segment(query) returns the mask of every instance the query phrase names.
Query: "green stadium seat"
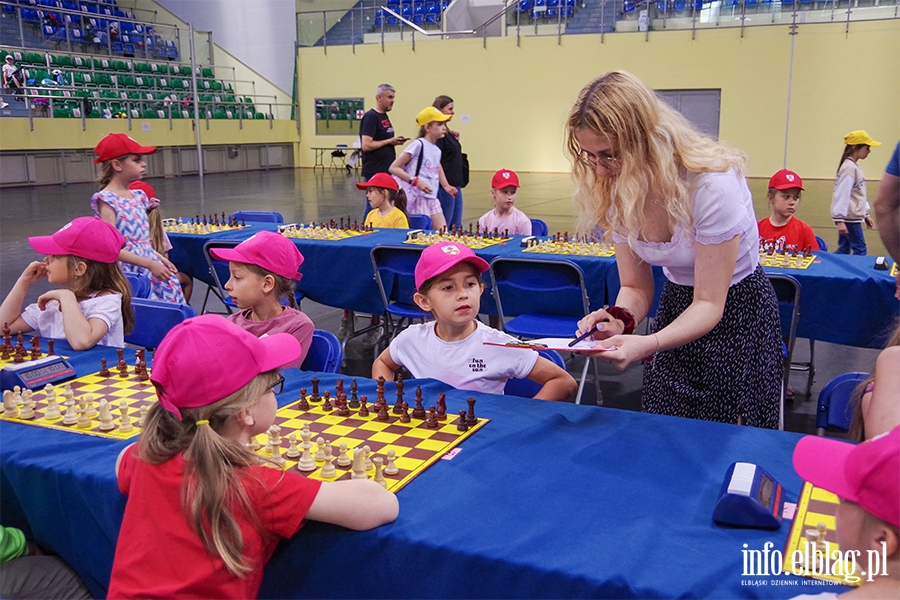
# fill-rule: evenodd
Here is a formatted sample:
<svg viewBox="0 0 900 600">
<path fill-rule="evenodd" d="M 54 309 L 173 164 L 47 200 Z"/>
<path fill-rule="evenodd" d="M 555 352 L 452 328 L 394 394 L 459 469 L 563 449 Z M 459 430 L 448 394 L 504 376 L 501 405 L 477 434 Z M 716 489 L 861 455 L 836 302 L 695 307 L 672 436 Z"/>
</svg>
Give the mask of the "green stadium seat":
<svg viewBox="0 0 900 600">
<path fill-rule="evenodd" d="M 128 71 L 129 70 L 124 61 L 118 60 L 112 60 L 111 63 L 112 70 L 122 72 Z"/>
<path fill-rule="evenodd" d="M 159 117 L 156 111 L 148 108 L 149 109 L 144 109 L 143 114 L 143 118 L 148 119 L 154 119 L 159 118 Z"/>
<path fill-rule="evenodd" d="M 267 118 L 266 117 L 263 113 L 259 112 L 256 112 L 254 118 L 257 120 L 264 120 Z"/>
<path fill-rule="evenodd" d="M 172 89 L 172 83 L 170 78 L 164 77 L 159 77 L 157 80 L 157 84 L 159 88 L 168 90 Z"/>
<path fill-rule="evenodd" d="M 73 67 L 79 69 L 86 68 L 90 68 L 91 64 L 91 59 L 89 58 L 78 56 L 76 56 L 71 59 Z"/>
<path fill-rule="evenodd" d="M 131 88 L 135 88 L 136 84 L 135 77 L 128 75 L 119 75 L 117 79 L 119 87 Z"/>
<path fill-rule="evenodd" d="M 228 118 L 225 111 L 221 109 L 217 109 L 219 110 L 216 110 L 213 116 L 214 119 L 224 119 Z"/>
<path fill-rule="evenodd" d="M 204 67 L 202 70 L 202 77 L 207 78 L 213 78 L 214 74 L 213 69 L 208 67 Z"/>
<path fill-rule="evenodd" d="M 45 57 L 40 54 L 35 52 L 29 52 L 25 54 L 23 62 L 29 65 L 37 66 L 40 65 L 46 65 Z"/>
<path fill-rule="evenodd" d="M 61 68 L 66 68 L 68 69 L 73 67 L 73 63 L 71 57 L 67 55 L 61 55 L 58 59 L 58 66 Z"/>
<path fill-rule="evenodd" d="M 211 87 L 214 91 L 219 92 L 223 91 L 223 86 L 221 82 L 216 80 L 215 80 L 211 82 Z"/>
<path fill-rule="evenodd" d="M 48 71 L 42 69 L 32 70 L 32 76 L 39 84 L 42 80 L 51 78 Z"/>
<path fill-rule="evenodd" d="M 110 75 L 106 73 L 98 73 L 95 78 L 97 85 L 102 86 L 112 86 L 112 79 Z"/>
<path fill-rule="evenodd" d="M 105 58 L 93 58 L 93 68 L 96 70 L 112 70 L 111 61 Z"/>
<path fill-rule="evenodd" d="M 149 66 L 151 72 L 160 75 L 168 75 L 170 71 L 169 66 L 165 64 L 161 63 L 150 63 Z"/>
<path fill-rule="evenodd" d="M 45 63 L 51 68 L 59 68 L 59 58 L 55 55 L 49 53 L 45 55 L 46 59 Z"/>
<path fill-rule="evenodd" d="M 151 73 L 151 69 L 149 63 L 137 62 L 134 65 L 134 71 L 138 73 Z"/>
<path fill-rule="evenodd" d="M 142 89 L 149 89 L 150 85 L 150 76 L 135 76 L 134 79 L 136 87 Z"/>
</svg>

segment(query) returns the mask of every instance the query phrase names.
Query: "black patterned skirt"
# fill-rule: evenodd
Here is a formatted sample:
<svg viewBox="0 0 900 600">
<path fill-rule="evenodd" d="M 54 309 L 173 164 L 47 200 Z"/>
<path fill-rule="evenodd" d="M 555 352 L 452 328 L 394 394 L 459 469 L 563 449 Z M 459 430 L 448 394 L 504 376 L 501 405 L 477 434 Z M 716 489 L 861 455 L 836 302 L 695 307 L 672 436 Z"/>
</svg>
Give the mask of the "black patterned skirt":
<svg viewBox="0 0 900 600">
<path fill-rule="evenodd" d="M 777 429 L 783 372 L 782 344 L 777 300 L 772 287 L 761 268 L 757 267 L 753 274 L 729 288 L 722 319 L 711 331 L 699 339 L 678 348 L 657 353 L 653 361 L 645 366 L 642 391 L 642 409 L 647 412 L 735 424 L 741 416 L 747 425 Z M 656 330 L 661 330 L 677 318 L 693 301 L 693 287 L 680 285 L 667 281 L 664 286 L 656 321 Z"/>
</svg>

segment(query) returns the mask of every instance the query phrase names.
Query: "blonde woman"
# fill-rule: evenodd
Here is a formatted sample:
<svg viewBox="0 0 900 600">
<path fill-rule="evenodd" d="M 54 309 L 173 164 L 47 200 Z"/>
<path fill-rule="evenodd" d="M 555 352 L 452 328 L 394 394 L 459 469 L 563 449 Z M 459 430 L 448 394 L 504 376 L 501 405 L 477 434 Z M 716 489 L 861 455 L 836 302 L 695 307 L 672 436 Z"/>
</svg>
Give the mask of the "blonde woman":
<svg viewBox="0 0 900 600">
<path fill-rule="evenodd" d="M 614 243 L 621 286 L 615 306 L 593 312 L 580 320 L 578 334 L 596 328 L 594 336 L 617 348 L 603 356 L 620 369 L 647 357 L 641 401 L 646 412 L 773 428 L 778 426 L 782 365 L 777 299 L 758 263 L 758 236 L 751 196 L 743 176 L 744 156 L 700 133 L 637 78 L 625 72 L 610 72 L 589 83 L 581 92 L 567 121 L 567 147 L 574 161 L 573 174 L 582 230 L 588 231 L 598 225 Z M 634 327 L 647 316 L 654 298 L 653 265 L 662 265 L 666 280 L 652 335 L 634 335 Z"/>
</svg>

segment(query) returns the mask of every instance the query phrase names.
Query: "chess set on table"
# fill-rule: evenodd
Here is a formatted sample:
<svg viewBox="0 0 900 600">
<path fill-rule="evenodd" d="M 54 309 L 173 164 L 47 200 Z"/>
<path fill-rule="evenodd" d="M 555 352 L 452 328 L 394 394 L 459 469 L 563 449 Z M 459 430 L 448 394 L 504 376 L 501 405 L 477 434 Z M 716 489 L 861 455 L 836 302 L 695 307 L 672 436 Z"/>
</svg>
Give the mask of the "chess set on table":
<svg viewBox="0 0 900 600">
<path fill-rule="evenodd" d="M 203 235 L 228 231 L 241 230 L 249 227 L 245 222 L 243 218 L 239 220 L 233 217 L 227 217 L 223 212 L 220 219 L 218 212 L 211 216 L 204 215 L 202 217 L 199 215 L 186 221 L 182 218 L 175 219 L 171 218 L 163 220 L 163 228 L 168 233 L 179 233 Z"/>
<path fill-rule="evenodd" d="M 812 254 L 812 249 L 808 245 L 802 252 L 795 246 L 784 246 L 779 244 L 774 240 L 766 240 L 760 237 L 759 250 L 759 264 L 763 267 L 768 267 L 805 270 L 818 258 Z"/>
<path fill-rule="evenodd" d="M 842 576 L 831 573 L 847 573 L 847 565 L 836 559 L 839 548 L 836 537 L 835 516 L 840 501 L 837 495 L 814 486 L 808 482 L 804 482 L 784 553 L 783 572 L 796 573 L 802 566 L 803 576 L 832 581 L 845 585 L 858 586 L 859 582 L 848 581 Z M 795 565 L 795 554 L 798 550 L 803 557 L 803 563 Z"/>
<path fill-rule="evenodd" d="M 445 228 L 430 232 L 420 231 L 413 236 L 412 232 L 404 244 L 430 246 L 442 242 L 453 242 L 461 244 L 473 249 L 480 249 L 491 246 L 505 243 L 511 239 L 507 233 L 493 232 L 475 230 L 471 222 L 467 230 L 454 226 L 449 230 Z"/>
<path fill-rule="evenodd" d="M 342 217 L 337 221 L 333 219 L 328 223 L 318 223 L 312 222 L 308 224 L 294 223 L 279 225 L 277 231 L 289 239 L 310 239 L 332 241 L 367 235 L 374 233 L 379 230 L 373 229 L 371 225 L 367 226 L 356 221 L 351 222 L 349 215 L 346 220 Z"/>
<path fill-rule="evenodd" d="M 139 434 L 146 413 L 150 406 L 157 401 L 156 391 L 149 379 L 149 370 L 146 363 L 144 350 L 140 349 L 135 352 L 135 365 L 129 366 L 124 359 L 123 349 L 117 350 L 119 360 L 114 370 L 107 369 L 106 359 L 101 359 L 101 368 L 99 372 L 77 378 L 60 386 L 47 385 L 42 389 L 34 391 L 17 387 L 3 392 L 3 412 L 1 418 L 8 421 L 114 439 L 128 439 Z M 60 387 L 64 388 L 60 400 Z"/>
<path fill-rule="evenodd" d="M 3 342 L 0 346 L 0 369 L 15 364 L 21 364 L 30 361 L 35 361 L 48 356 L 55 356 L 55 352 L 54 347 L 55 341 L 51 339 L 46 340 L 48 351 L 46 355 L 43 353 L 39 336 L 32 336 L 30 340 L 30 349 L 25 347 L 23 334 L 17 334 L 17 342 L 15 346 L 11 343 L 12 338 L 8 325 L 4 325 L 3 330 Z"/>
<path fill-rule="evenodd" d="M 379 378 L 376 401 L 370 405 L 365 395 L 359 395 L 355 379 L 351 381 L 349 401 L 345 392 L 342 378 L 337 381 L 333 397 L 330 391 L 319 394 L 318 379 L 313 378 L 311 395 L 301 388 L 301 399 L 277 410 L 274 426 L 251 442 L 251 446 L 273 466 L 296 470 L 310 478 L 327 481 L 357 478 L 372 478 L 392 492 L 396 492 L 475 432 L 487 424 L 490 420 L 474 416 L 474 398 L 467 399 L 467 409 L 460 410 L 457 415 L 448 415 L 444 393 L 438 397 L 437 404 L 426 411 L 420 388 L 416 389 L 413 409 L 404 399 L 404 383 L 401 378 L 396 383 L 397 402 L 390 408 L 385 398 L 385 381 Z"/>
<path fill-rule="evenodd" d="M 603 257 L 615 257 L 614 245 L 595 241 L 594 238 L 570 240 L 567 231 L 563 235 L 557 234 L 546 240 L 529 239 L 528 244 L 522 252 L 561 255 L 573 255 Z"/>
</svg>

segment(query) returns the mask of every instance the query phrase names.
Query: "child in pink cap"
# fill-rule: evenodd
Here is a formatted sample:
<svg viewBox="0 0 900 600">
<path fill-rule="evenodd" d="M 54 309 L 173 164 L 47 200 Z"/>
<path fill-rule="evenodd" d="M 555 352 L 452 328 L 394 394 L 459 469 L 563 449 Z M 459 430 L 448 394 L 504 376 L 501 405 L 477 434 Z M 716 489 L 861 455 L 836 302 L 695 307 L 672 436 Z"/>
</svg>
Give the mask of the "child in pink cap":
<svg viewBox="0 0 900 600">
<path fill-rule="evenodd" d="M 108 598 L 256 598 L 265 566 L 281 537 L 292 537 L 308 518 L 359 530 L 370 529 L 395 520 L 399 509 L 397 498 L 371 479 L 323 482 L 306 478 L 295 470 L 287 471 L 262 464 L 266 461 L 247 446 L 251 439 L 267 431 L 274 421 L 283 381 L 278 367 L 299 357 L 300 345 L 291 335 L 278 333 L 259 339 L 217 315 L 204 315 L 184 321 L 168 333 L 155 353 L 151 379 L 160 400 L 148 410 L 140 441 L 123 449 L 116 466 L 119 489 L 128 497 L 113 564 Z"/>
<path fill-rule="evenodd" d="M 288 333 L 295 337 L 301 345 L 301 355 L 284 366 L 299 368 L 308 353 L 314 330 L 314 325 L 310 318 L 297 309 L 295 298 L 295 281 L 302 277 L 298 270 L 304 259 L 294 243 L 279 233 L 267 231 L 261 231 L 233 248 L 210 249 L 210 253 L 216 259 L 228 261 L 230 277 L 224 286 L 239 309 L 238 313 L 228 316 L 229 320 L 258 337 L 275 333 Z M 288 306 L 281 305 L 282 298 L 287 300 Z"/>
<path fill-rule="evenodd" d="M 846 574 L 860 583 L 860 587 L 840 595 L 841 598 L 897 598 L 900 587 L 900 426 L 889 432 L 872 438 L 858 445 L 822 437 L 806 436 L 799 441 L 793 455 L 794 468 L 803 479 L 818 487 L 837 495 L 840 500 L 835 517 L 837 548 L 846 564 L 852 562 L 856 564 L 855 575 Z M 796 598 L 836 599 L 838 595 L 830 592 L 814 595 L 803 595 Z"/>
<path fill-rule="evenodd" d="M 399 334 L 373 363 L 372 376 L 392 380 L 399 367 L 406 367 L 415 378 L 427 377 L 437 379 L 456 388 L 503 395 L 506 382 L 511 378 L 530 378 L 543 386 L 534 398 L 565 401 L 575 393 L 578 384 L 567 372 L 533 351 L 508 349 L 483 344 L 490 341 L 502 344 L 518 341 L 511 336 L 483 324 L 477 318 L 484 286 L 480 274 L 488 269 L 488 263 L 478 256 L 467 246 L 452 242 L 442 242 L 424 249 L 415 269 L 415 303 L 423 310 L 431 313 L 433 321 L 410 326 Z"/>
<path fill-rule="evenodd" d="M 479 218 L 478 224 L 479 230 L 491 233 L 496 231 L 502 234 L 507 233 L 511 235 L 532 235 L 532 225 L 530 219 L 520 210 L 514 206 L 516 201 L 517 191 L 520 186 L 517 174 L 511 170 L 501 169 L 492 177 L 490 194 L 494 204 L 494 208 Z"/>
<path fill-rule="evenodd" d="M 86 350 L 97 344 L 124 347 L 124 334 L 130 332 L 134 324 L 130 287 L 116 261 L 125 240 L 112 226 L 97 218 L 81 217 L 75 219 L 50 236 L 30 237 L 29 242 L 37 252 L 46 255 L 43 262 L 35 261 L 28 265 L 0 307 L 0 325 L 7 323 L 12 334 L 34 332 L 39 336 L 67 340 L 74 350 Z M 50 283 L 61 287 L 42 294 L 35 303 L 21 309 L 29 287 L 44 278 Z"/>
</svg>

